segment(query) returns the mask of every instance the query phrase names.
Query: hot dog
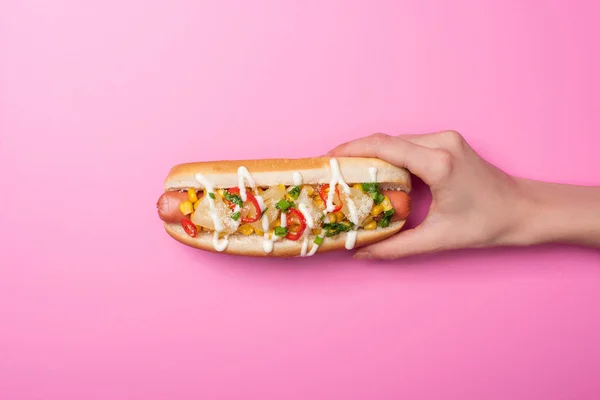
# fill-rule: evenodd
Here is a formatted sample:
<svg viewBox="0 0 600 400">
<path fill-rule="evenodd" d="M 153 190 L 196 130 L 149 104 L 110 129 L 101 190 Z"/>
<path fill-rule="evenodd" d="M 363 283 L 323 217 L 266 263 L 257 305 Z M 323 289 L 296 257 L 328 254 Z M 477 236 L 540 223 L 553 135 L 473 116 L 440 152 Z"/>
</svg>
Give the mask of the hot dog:
<svg viewBox="0 0 600 400">
<path fill-rule="evenodd" d="M 361 158 L 334 158 L 321 157 L 301 159 L 277 159 L 201 162 L 176 165 L 169 173 L 165 181 L 164 191 L 157 201 L 157 212 L 168 234 L 177 241 L 199 249 L 238 255 L 287 257 L 302 256 L 345 248 L 350 249 L 385 239 L 401 229 L 411 212 L 410 190 L 411 182 L 408 171 L 377 159 Z"/>
<path fill-rule="evenodd" d="M 163 192 L 157 203 L 157 208 L 160 219 L 164 222 L 169 223 L 179 223 L 187 217 L 180 211 L 179 207 L 183 202 L 188 201 L 188 192 L 173 191 Z M 395 212 L 392 217 L 391 222 L 406 220 L 411 212 L 411 204 L 409 195 L 405 192 L 393 190 L 383 190 L 382 194 L 389 199 Z M 197 192 L 197 196 L 201 196 L 203 192 Z"/>
<path fill-rule="evenodd" d="M 183 202 L 188 201 L 188 192 L 170 191 L 161 195 L 157 203 L 157 208 L 160 219 L 167 223 L 180 223 L 187 217 L 180 211 L 179 207 Z"/>
</svg>

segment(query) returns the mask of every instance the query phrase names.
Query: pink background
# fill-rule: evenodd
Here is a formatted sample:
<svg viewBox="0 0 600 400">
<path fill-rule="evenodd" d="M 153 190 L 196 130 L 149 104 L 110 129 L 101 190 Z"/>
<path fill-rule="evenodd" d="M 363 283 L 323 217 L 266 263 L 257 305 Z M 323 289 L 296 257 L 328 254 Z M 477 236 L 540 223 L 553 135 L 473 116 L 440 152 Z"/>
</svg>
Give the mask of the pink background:
<svg viewBox="0 0 600 400">
<path fill-rule="evenodd" d="M 553 246 L 517 250 L 465 251 L 387 263 L 355 262 L 348 253 L 285 261 L 244 259 L 196 252 L 168 238 L 156 216 L 155 203 L 169 167 L 183 161 L 226 158 L 315 156 L 341 142 L 379 131 L 393 134 L 458 129 L 479 152 L 506 171 L 527 177 L 583 184 L 600 184 L 598 93 L 600 81 L 598 6 L 592 1 L 237 1 L 150 1 L 8 0 L 0 7 L 0 206 L 0 399 L 385 399 L 390 398 L 475 399 L 596 399 L 600 397 L 600 253 L 591 250 Z M 411 226 L 420 221 L 429 203 L 423 186 L 415 191 L 416 210 Z"/>
</svg>

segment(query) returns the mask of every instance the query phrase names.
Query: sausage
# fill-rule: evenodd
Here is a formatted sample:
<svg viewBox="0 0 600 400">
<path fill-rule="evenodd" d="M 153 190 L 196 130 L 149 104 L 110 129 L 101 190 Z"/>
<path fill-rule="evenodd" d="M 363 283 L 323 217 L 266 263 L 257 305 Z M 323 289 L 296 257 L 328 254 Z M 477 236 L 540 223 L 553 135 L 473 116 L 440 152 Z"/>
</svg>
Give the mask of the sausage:
<svg viewBox="0 0 600 400">
<path fill-rule="evenodd" d="M 188 199 L 187 192 L 170 191 L 162 194 L 158 200 L 157 207 L 159 216 L 164 222 L 171 223 L 178 223 L 187 218 L 179 211 L 179 205 Z M 411 202 L 409 195 L 403 191 L 387 190 L 382 193 L 389 198 L 393 208 L 396 210 L 391 220 L 392 221 L 406 220 L 412 211 Z"/>
<path fill-rule="evenodd" d="M 178 223 L 187 218 L 179 211 L 179 205 L 184 201 L 188 200 L 188 196 L 187 192 L 170 191 L 162 194 L 157 202 L 157 209 L 159 216 L 164 222 L 171 223 Z"/>
<path fill-rule="evenodd" d="M 382 193 L 389 198 L 393 208 L 394 208 L 395 212 L 391 219 L 392 223 L 394 221 L 405 220 L 408 218 L 412 210 L 412 206 L 411 201 L 409 196 L 406 192 L 394 190 L 386 190 L 382 192 Z"/>
</svg>

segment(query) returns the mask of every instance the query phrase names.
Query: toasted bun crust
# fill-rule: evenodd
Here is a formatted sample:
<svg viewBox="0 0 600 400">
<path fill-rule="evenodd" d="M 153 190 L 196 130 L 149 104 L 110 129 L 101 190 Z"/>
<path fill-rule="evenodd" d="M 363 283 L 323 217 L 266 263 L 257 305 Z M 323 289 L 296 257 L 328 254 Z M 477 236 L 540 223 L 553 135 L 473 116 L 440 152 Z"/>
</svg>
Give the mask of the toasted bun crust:
<svg viewBox="0 0 600 400">
<path fill-rule="evenodd" d="M 293 172 L 299 172 L 302 176 L 304 184 L 322 184 L 330 182 L 332 176 L 329 156 L 298 159 L 274 159 L 223 161 L 214 161 L 187 163 L 174 166 L 170 171 L 165 181 L 165 191 L 193 188 L 203 189 L 202 185 L 194 178 L 197 173 L 201 173 L 217 188 L 230 188 L 238 185 L 238 175 L 237 171 L 240 166 L 246 167 L 257 185 L 261 187 L 268 187 L 280 184 L 287 185 L 293 185 Z M 377 180 L 383 189 L 392 189 L 410 192 L 411 188 L 411 181 L 410 174 L 406 169 L 395 166 L 376 158 L 338 157 L 339 167 L 344 180 L 348 184 L 368 182 L 372 181 L 369 171 L 370 166 L 377 168 Z"/>
<path fill-rule="evenodd" d="M 273 248 L 273 252 L 267 253 L 263 250 L 263 237 L 256 235 L 245 236 L 238 233 L 229 236 L 229 243 L 226 249 L 222 253 L 242 256 L 265 257 L 296 257 L 301 255 L 302 240 L 292 241 L 285 239 L 275 242 Z M 204 231 L 199 233 L 195 239 L 186 234 L 181 225 L 165 223 L 165 229 L 169 235 L 178 241 L 186 245 L 199 249 L 213 252 L 217 252 L 214 248 L 212 242 L 213 233 Z M 359 230 L 356 237 L 355 248 L 377 242 L 386 239 L 399 231 L 405 223 L 405 221 L 397 221 L 392 223 L 386 228 L 379 228 L 376 230 Z M 345 249 L 346 233 L 341 233 L 334 237 L 326 238 L 318 249 L 316 253 L 322 253 L 337 250 Z M 309 242 L 308 251 L 310 251 L 313 245 L 312 239 Z"/>
</svg>

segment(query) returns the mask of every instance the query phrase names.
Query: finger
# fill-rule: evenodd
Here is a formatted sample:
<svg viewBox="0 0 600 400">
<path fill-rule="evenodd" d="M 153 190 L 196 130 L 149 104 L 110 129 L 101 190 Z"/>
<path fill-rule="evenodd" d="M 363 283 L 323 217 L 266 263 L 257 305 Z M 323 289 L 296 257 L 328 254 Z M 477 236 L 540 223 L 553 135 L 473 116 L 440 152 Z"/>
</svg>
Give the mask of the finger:
<svg viewBox="0 0 600 400">
<path fill-rule="evenodd" d="M 437 252 L 444 248 L 444 235 L 442 229 L 433 228 L 429 227 L 424 224 L 416 228 L 402 232 L 386 240 L 359 249 L 353 257 L 357 259 L 370 259 L 389 260 L 401 258 L 409 256 Z"/>
<path fill-rule="evenodd" d="M 461 149 L 465 143 L 464 138 L 458 132 L 449 130 L 450 131 L 444 131 L 422 134 L 413 134 L 399 135 L 397 136 L 418 145 L 434 149 L 444 149 L 450 151 L 457 151 Z"/>
<path fill-rule="evenodd" d="M 398 137 L 418 145 L 430 148 L 439 148 L 441 144 L 439 138 L 439 134 L 442 132 L 432 132 L 434 133 L 414 134 L 401 134 L 396 136 Z"/>
<path fill-rule="evenodd" d="M 435 152 L 431 149 L 410 142 L 401 138 L 380 134 L 376 134 L 367 137 L 348 142 L 338 146 L 328 153 L 329 156 L 362 157 L 375 157 L 400 167 L 406 168 L 426 181 L 429 172 L 430 174 L 430 167 L 436 156 Z"/>
</svg>

